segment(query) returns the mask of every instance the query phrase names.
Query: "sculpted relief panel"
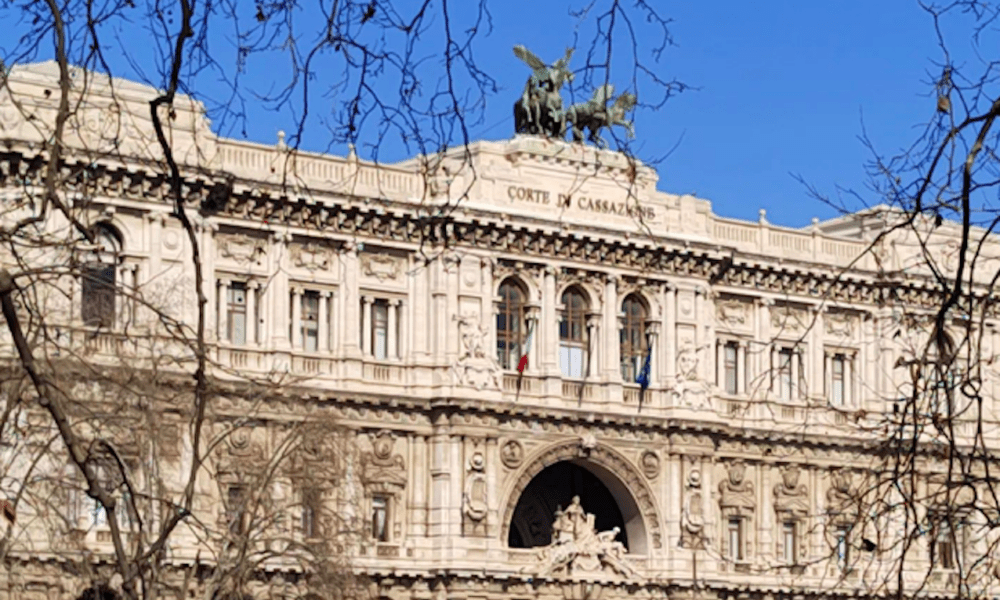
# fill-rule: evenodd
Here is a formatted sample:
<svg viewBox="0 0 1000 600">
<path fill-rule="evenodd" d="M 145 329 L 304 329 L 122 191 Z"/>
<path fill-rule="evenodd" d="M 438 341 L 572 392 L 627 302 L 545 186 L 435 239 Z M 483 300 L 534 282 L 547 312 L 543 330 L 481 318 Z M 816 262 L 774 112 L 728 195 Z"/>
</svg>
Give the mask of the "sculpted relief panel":
<svg viewBox="0 0 1000 600">
<path fill-rule="evenodd" d="M 322 272 L 330 270 L 333 260 L 333 253 L 330 247 L 325 244 L 321 244 L 312 242 L 306 243 L 296 243 L 291 245 L 289 254 L 293 266 L 313 272 Z"/>
<path fill-rule="evenodd" d="M 721 329 L 733 331 L 749 332 L 753 330 L 753 306 L 751 302 L 735 298 L 721 298 L 716 301 L 715 307 L 716 311 L 716 322 Z"/>
<path fill-rule="evenodd" d="M 242 267 L 262 265 L 267 252 L 267 244 L 266 240 L 244 234 L 221 234 L 216 237 L 219 260 L 230 262 Z"/>
<path fill-rule="evenodd" d="M 359 259 L 362 280 L 383 284 L 391 284 L 397 286 L 402 286 L 404 282 L 405 260 L 401 257 L 386 253 L 361 253 Z"/>
</svg>

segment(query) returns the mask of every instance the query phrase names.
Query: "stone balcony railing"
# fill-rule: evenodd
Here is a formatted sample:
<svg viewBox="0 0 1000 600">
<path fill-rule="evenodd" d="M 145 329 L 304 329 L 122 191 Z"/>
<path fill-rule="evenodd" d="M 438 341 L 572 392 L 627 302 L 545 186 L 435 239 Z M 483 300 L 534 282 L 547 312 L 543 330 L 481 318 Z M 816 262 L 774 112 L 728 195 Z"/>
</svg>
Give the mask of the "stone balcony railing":
<svg viewBox="0 0 1000 600">
<path fill-rule="evenodd" d="M 365 359 L 324 353 L 279 350 L 222 344 L 211 344 L 210 359 L 215 374 L 221 378 L 266 380 L 277 377 L 288 384 L 310 386 L 319 392 L 390 393 L 416 398 L 448 397 L 612 415 L 648 415 L 800 431 L 805 427 L 816 433 L 827 432 L 854 436 L 878 423 L 885 424 L 892 405 L 875 399 L 849 406 L 833 407 L 821 397 L 792 400 L 771 399 L 766 393 L 729 395 L 709 386 L 697 405 L 684 400 L 666 379 L 656 381 L 645 391 L 635 384 L 595 377 L 587 380 L 566 379 L 550 374 L 503 372 L 496 381 L 484 387 L 462 386 L 455 380 L 449 365 Z M 169 356 L 172 360 L 158 363 L 158 368 L 182 369 L 194 365 L 191 349 L 170 340 L 159 340 L 147 335 L 63 328 L 60 335 L 64 345 L 46 357 L 51 361 L 76 357 L 141 370 L 157 356 Z M 958 439 L 971 439 L 976 433 L 976 423 L 970 418 L 955 419 L 954 430 Z M 0 334 L 0 356 L 15 357 L 8 335 Z"/>
</svg>

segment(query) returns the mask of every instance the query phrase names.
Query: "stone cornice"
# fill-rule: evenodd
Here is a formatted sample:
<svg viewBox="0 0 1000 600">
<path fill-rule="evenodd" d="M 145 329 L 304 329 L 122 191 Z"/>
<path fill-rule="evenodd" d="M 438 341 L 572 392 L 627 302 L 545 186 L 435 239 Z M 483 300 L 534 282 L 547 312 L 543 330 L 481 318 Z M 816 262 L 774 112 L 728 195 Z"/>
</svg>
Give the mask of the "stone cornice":
<svg viewBox="0 0 1000 600">
<path fill-rule="evenodd" d="M 224 173 L 188 169 L 183 175 L 188 204 L 198 207 L 208 218 L 231 220 L 231 224 L 255 229 L 282 226 L 294 228 L 297 235 L 352 238 L 366 236 L 410 246 L 442 248 L 457 245 L 489 250 L 497 259 L 524 260 L 556 260 L 581 266 L 608 265 L 637 272 L 646 278 L 688 277 L 702 279 L 718 286 L 800 296 L 819 300 L 876 306 L 901 303 L 915 309 L 932 310 L 940 305 L 942 292 L 930 278 L 910 275 L 885 278 L 874 272 L 841 269 L 822 263 L 781 260 L 736 251 L 722 244 L 631 234 L 591 227 L 557 227 L 549 222 L 521 218 L 509 222 L 502 213 L 462 208 L 436 215 L 434 207 L 349 195 L 313 197 L 288 197 L 297 190 L 274 184 L 238 180 Z M 104 160 L 66 161 L 61 186 L 69 192 L 86 193 L 98 208 L 108 201 L 127 202 L 135 209 L 145 203 L 164 204 L 171 190 L 166 176 L 155 163 L 120 164 L 120 158 L 108 156 Z M 42 163 L 29 147 L 0 153 L 0 184 L 39 185 Z"/>
</svg>

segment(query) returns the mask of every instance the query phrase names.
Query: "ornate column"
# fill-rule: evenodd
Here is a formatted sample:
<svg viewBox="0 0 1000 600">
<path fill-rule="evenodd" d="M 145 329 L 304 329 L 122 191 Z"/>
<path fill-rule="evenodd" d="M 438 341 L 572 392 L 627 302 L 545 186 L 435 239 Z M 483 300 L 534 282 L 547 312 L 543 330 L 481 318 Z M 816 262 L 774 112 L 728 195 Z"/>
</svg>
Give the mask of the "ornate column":
<svg viewBox="0 0 1000 600">
<path fill-rule="evenodd" d="M 774 355 L 775 349 L 771 336 L 770 318 L 771 320 L 771 308 L 775 302 L 770 298 L 760 298 L 758 305 L 758 317 L 756 323 L 756 337 L 761 349 L 759 353 L 756 367 L 753 377 L 762 377 L 764 384 L 764 389 L 769 390 L 773 381 L 772 364 L 776 364 Z"/>
<path fill-rule="evenodd" d="M 289 333 L 289 319 L 291 312 L 288 303 L 291 297 L 286 291 L 290 286 L 288 278 L 289 267 L 287 263 L 288 259 L 288 243 L 292 237 L 288 234 L 275 234 L 275 246 L 268 255 L 273 257 L 270 273 L 273 274 L 268 286 L 268 288 L 276 291 L 268 295 L 270 300 L 269 323 L 274 348 L 281 350 L 287 350 L 290 344 Z"/>
<path fill-rule="evenodd" d="M 329 321 L 328 325 L 330 329 L 328 334 L 330 351 L 338 355 L 342 350 L 341 338 L 338 330 L 345 329 L 345 322 L 342 318 L 340 297 L 343 293 L 341 289 L 337 288 L 331 292 L 328 303 L 329 313 Z"/>
<path fill-rule="evenodd" d="M 533 332 L 529 339 L 525 339 L 526 347 L 522 352 L 528 354 L 528 364 L 525 370 L 526 373 L 539 373 L 540 354 L 539 317 L 541 310 L 540 306 L 528 306 L 526 309 L 526 317 L 528 330 Z"/>
<path fill-rule="evenodd" d="M 861 343 L 859 353 L 861 363 L 858 372 L 862 374 L 863 380 L 858 382 L 858 392 L 856 396 L 859 407 L 864 407 L 871 395 L 865 388 L 872 390 L 876 388 L 876 366 L 873 358 L 875 351 L 874 330 L 875 322 L 873 313 L 866 313 L 862 316 L 860 325 L 861 333 Z"/>
<path fill-rule="evenodd" d="M 695 348 L 701 348 L 714 343 L 714 314 L 710 314 L 709 309 L 713 308 L 711 300 L 711 293 L 709 289 L 703 286 L 697 286 L 695 290 L 695 309 L 696 321 L 699 325 L 695 330 Z M 710 375 L 714 372 L 715 364 L 715 355 L 711 352 L 705 352 L 705 364 L 700 366 L 699 376 L 705 381 L 711 381 Z"/>
<path fill-rule="evenodd" d="M 372 326 L 371 317 L 373 298 L 367 295 L 362 297 L 363 309 L 361 322 L 362 352 L 365 357 L 370 357 L 372 353 L 371 324 Z"/>
<path fill-rule="evenodd" d="M 825 371 L 823 365 L 825 331 L 824 312 L 820 307 L 813 307 L 814 318 L 812 323 L 811 344 L 808 355 L 811 363 L 809 366 L 810 378 L 807 382 L 809 398 L 822 398 L 825 389 L 823 384 Z"/>
<path fill-rule="evenodd" d="M 600 363 L 599 358 L 599 344 L 593 343 L 599 339 L 601 314 L 597 313 L 590 313 L 587 318 L 588 340 L 588 363 L 586 375 L 588 379 L 598 372 Z"/>
<path fill-rule="evenodd" d="M 664 292 L 664 320 L 665 324 L 664 341 L 664 355 L 662 359 L 665 369 L 664 373 L 669 381 L 671 385 L 676 376 L 676 338 L 677 334 L 676 321 L 676 299 L 677 287 L 671 283 L 666 283 L 663 288 Z"/>
<path fill-rule="evenodd" d="M 293 286 L 291 289 L 291 300 L 292 304 L 291 311 L 291 317 L 292 349 L 299 350 L 303 349 L 302 328 L 302 301 L 303 291 L 301 287 Z"/>
<path fill-rule="evenodd" d="M 400 301 L 397 299 L 389 299 L 387 312 L 388 316 L 387 323 L 387 359 L 394 360 L 398 358 L 398 349 L 397 338 L 399 334 L 399 330 L 397 324 L 397 312 L 400 306 Z"/>
<path fill-rule="evenodd" d="M 329 352 L 329 325 L 330 321 L 329 314 L 329 309 L 331 292 L 327 290 L 322 290 L 319 295 L 318 328 L 317 350 L 320 352 Z"/>
<path fill-rule="evenodd" d="M 349 242 L 344 245 L 341 280 L 344 284 L 340 286 L 339 305 L 339 323 L 343 324 L 336 333 L 341 341 L 341 347 L 346 357 L 353 358 L 359 357 L 362 353 L 361 327 L 356 326 L 360 321 L 358 312 L 361 307 L 359 300 L 359 262 L 357 244 Z"/>
<path fill-rule="evenodd" d="M 227 318 L 228 288 L 231 282 L 227 279 L 219 279 L 217 287 L 217 335 L 219 341 L 225 341 L 228 335 L 227 328 Z"/>
<path fill-rule="evenodd" d="M 618 277 L 614 275 L 607 275 L 605 286 L 604 327 L 605 325 L 604 346 L 607 350 L 607 355 L 604 359 L 604 380 L 609 381 L 619 381 L 621 377 L 620 371 L 621 353 L 619 336 L 620 322 L 620 311 L 617 292 Z"/>
<path fill-rule="evenodd" d="M 648 319 L 646 323 L 646 330 L 649 336 L 649 347 L 646 352 L 653 352 L 650 362 L 650 370 L 649 379 L 651 387 L 659 381 L 660 371 L 658 364 L 658 345 L 660 334 L 660 322 L 653 319 Z"/>
<path fill-rule="evenodd" d="M 556 296 L 556 268 L 547 265 L 544 271 L 542 308 L 542 317 L 535 335 L 537 340 L 536 345 L 541 343 L 539 355 L 542 359 L 541 364 L 543 374 L 558 372 L 559 363 L 558 358 L 558 319 L 556 306 L 560 300 Z"/>
</svg>

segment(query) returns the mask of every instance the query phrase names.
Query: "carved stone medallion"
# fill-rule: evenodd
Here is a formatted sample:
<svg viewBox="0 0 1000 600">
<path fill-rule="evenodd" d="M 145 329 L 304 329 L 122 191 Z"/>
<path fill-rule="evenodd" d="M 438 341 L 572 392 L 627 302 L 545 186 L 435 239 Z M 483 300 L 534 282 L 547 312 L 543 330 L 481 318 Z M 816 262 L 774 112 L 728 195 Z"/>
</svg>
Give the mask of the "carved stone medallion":
<svg viewBox="0 0 1000 600">
<path fill-rule="evenodd" d="M 660 460 L 658 455 L 652 451 L 644 451 L 640 457 L 640 465 L 643 472 L 646 477 L 651 480 L 656 478 L 660 471 Z"/>
<path fill-rule="evenodd" d="M 511 469 L 515 469 L 521 465 L 523 461 L 524 453 L 523 448 L 520 443 L 514 440 L 508 440 L 501 446 L 500 453 L 501 462 L 507 467 Z"/>
</svg>

